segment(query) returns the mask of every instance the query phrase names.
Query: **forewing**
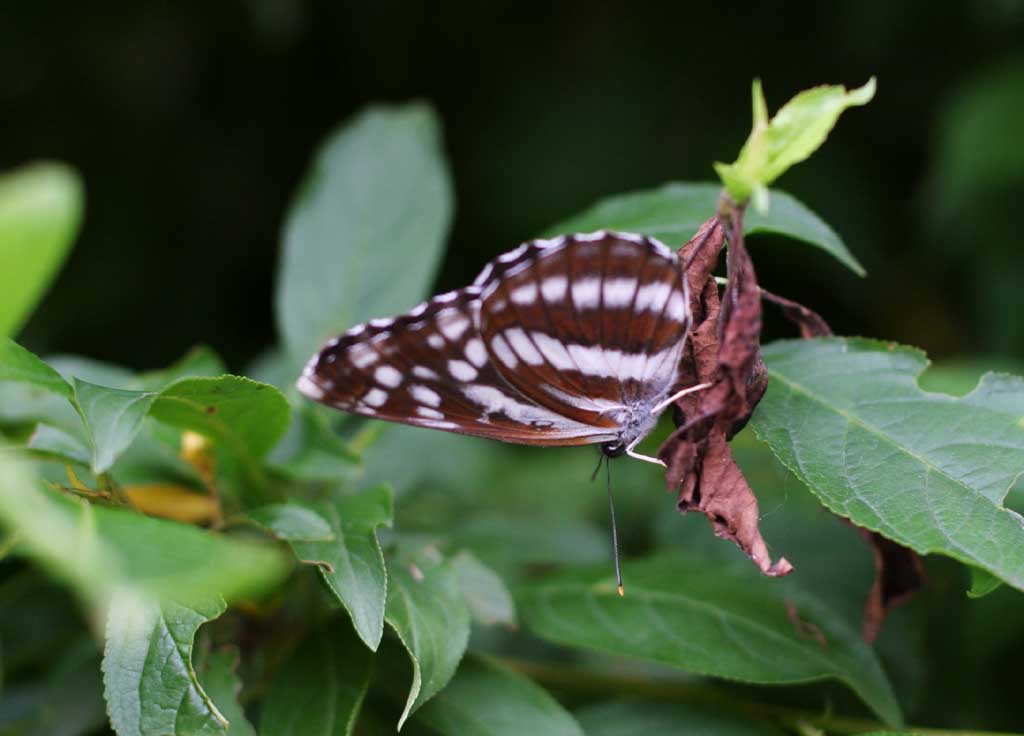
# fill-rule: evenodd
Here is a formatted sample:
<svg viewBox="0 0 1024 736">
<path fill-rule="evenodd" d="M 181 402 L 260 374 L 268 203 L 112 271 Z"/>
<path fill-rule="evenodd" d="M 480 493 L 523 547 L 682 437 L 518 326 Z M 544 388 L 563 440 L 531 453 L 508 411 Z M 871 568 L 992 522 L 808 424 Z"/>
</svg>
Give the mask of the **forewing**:
<svg viewBox="0 0 1024 736">
<path fill-rule="evenodd" d="M 396 319 L 380 319 L 355 327 L 327 344 L 307 365 L 298 383 L 299 390 L 311 399 L 348 412 L 379 419 L 524 444 L 545 445 L 578 445 L 614 439 L 615 434 L 570 418 L 534 402 L 506 382 L 493 365 L 478 332 L 480 300 L 478 288 L 472 287 L 439 295 Z"/>
<path fill-rule="evenodd" d="M 634 235 L 601 232 L 526 243 L 489 264 L 474 283 L 481 289 L 480 333 L 499 373 L 524 395 L 558 413 L 588 424 L 612 427 L 617 409 L 653 402 L 673 388 L 690 322 L 688 290 L 675 254 L 657 241 Z"/>
</svg>

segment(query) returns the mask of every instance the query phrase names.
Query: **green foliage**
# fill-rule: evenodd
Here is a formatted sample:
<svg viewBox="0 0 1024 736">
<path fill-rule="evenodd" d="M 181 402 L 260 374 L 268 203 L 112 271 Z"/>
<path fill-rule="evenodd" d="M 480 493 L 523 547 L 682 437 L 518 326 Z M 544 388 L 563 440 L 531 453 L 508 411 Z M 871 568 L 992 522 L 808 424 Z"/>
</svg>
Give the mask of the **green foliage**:
<svg viewBox="0 0 1024 736">
<path fill-rule="evenodd" d="M 780 736 L 783 732 L 773 726 L 711 707 L 674 704 L 656 704 L 632 701 L 614 701 L 585 708 L 576 713 L 588 736 L 626 736 L 637 733 L 649 733 L 664 736 Z"/>
<path fill-rule="evenodd" d="M 59 269 L 77 233 L 83 210 L 82 184 L 77 174 L 70 167 L 55 163 L 37 163 L 0 175 L 0 338 L 15 334 L 30 314 Z"/>
<path fill-rule="evenodd" d="M 856 338 L 774 343 L 763 350 L 771 384 L 751 423 L 731 444 L 758 497 L 764 537 L 798 569 L 788 580 L 764 579 L 732 546 L 715 541 L 702 518 L 679 519 L 656 468 L 616 462 L 614 472 L 624 554 L 625 598 L 614 590 L 603 490 L 588 481 L 595 456 L 579 448 L 518 450 L 464 437 L 346 420 L 297 398 L 291 387 L 302 365 L 324 340 L 359 321 L 400 311 L 427 296 L 451 218 L 452 196 L 437 117 L 424 103 L 361 112 L 324 143 L 295 197 L 284 230 L 276 306 L 281 339 L 246 376 L 230 375 L 214 351 L 199 347 L 166 369 L 142 373 L 76 356 L 38 357 L 5 336 L 0 346 L 0 632 L 0 732 L 87 733 L 101 726 L 104 698 L 110 723 L 119 735 L 180 734 L 338 735 L 408 731 L 448 736 L 660 733 L 744 735 L 862 733 L 932 716 L 926 670 L 940 665 L 959 629 L 974 669 L 997 662 L 1016 635 L 1009 616 L 1024 585 L 1019 493 L 1011 490 L 1024 466 L 1024 380 L 988 373 L 973 391 L 974 367 L 947 366 L 923 375 L 922 386 L 963 395 L 963 399 L 921 390 L 924 356 L 912 350 Z M 820 145 L 843 108 L 869 100 L 874 84 L 853 92 L 830 86 L 800 94 L 770 121 L 755 87 L 755 128 L 735 165 L 718 167 L 733 198 L 766 195 L 768 183 Z M 855 531 L 821 507 L 924 553 L 937 553 L 970 566 L 973 600 L 964 595 L 967 570 L 949 561 L 928 572 L 941 603 L 921 601 L 895 613 L 873 647 L 861 637 L 861 615 L 874 564 Z M 605 228 L 640 232 L 679 246 L 717 208 L 717 186 L 675 182 L 655 189 L 608 197 L 551 229 L 551 233 Z M 859 262 L 827 223 L 790 195 L 774 191 L 772 210 L 746 218 L 747 234 L 776 233 L 825 252 L 863 276 Z M 77 222 L 51 213 L 50 239 L 29 269 L 43 283 L 59 262 Z M 214 512 L 198 523 L 185 523 L 174 501 L 143 508 L 137 500 L 155 489 L 207 504 Z M 956 696 L 981 703 L 994 689 L 985 678 L 965 676 Z M 37 565 L 74 593 L 76 608 L 34 573 Z M 942 647 L 925 646 L 930 625 L 940 629 Z M 106 622 L 100 691 L 98 651 L 101 621 Z M 0 196 L 0 236 L 10 225 Z"/>
<path fill-rule="evenodd" d="M 58 372 L 9 338 L 0 338 L 0 381 L 5 381 L 27 384 L 70 399 L 72 395 L 72 389 Z"/>
<path fill-rule="evenodd" d="M 788 102 L 769 120 L 760 80 L 755 80 L 752 87 L 753 115 L 752 131 L 735 162 L 731 164 L 715 163 L 715 169 L 724 183 L 725 189 L 734 201 L 743 203 L 752 197 L 756 210 L 767 212 L 769 198 L 767 187 L 793 165 L 804 160 L 820 147 L 844 110 L 849 107 L 867 104 L 874 96 L 876 84 L 873 78 L 862 87 L 848 92 L 841 85 L 825 85 L 801 92 Z"/>
<path fill-rule="evenodd" d="M 1024 379 L 1007 375 L 987 374 L 972 393 L 961 399 L 920 391 L 915 380 L 927 364 L 921 352 L 859 338 L 825 340 L 775 343 L 763 351 L 772 386 L 754 415 L 753 426 L 776 454 L 832 511 L 925 554 L 941 553 L 983 569 L 1018 588 L 1024 590 L 1024 534 L 1018 514 L 1002 507 L 1006 494 L 1024 470 Z"/>
<path fill-rule="evenodd" d="M 213 598 L 185 606 L 168 601 L 163 603 L 120 594 L 113 600 L 106 630 L 106 642 L 103 664 L 105 693 L 111 724 L 118 733 L 186 733 L 201 736 L 227 733 L 229 723 L 201 687 L 192 664 L 193 641 L 200 626 L 222 614 L 227 607 L 221 598 Z"/>
<path fill-rule="evenodd" d="M 173 383 L 160 393 L 153 407 L 152 415 L 159 421 L 183 429 L 190 429 L 208 437 L 239 457 L 251 461 L 266 454 L 283 435 L 290 421 L 289 407 L 283 396 L 272 386 L 241 377 L 225 375 L 215 378 L 188 378 Z"/>
<path fill-rule="evenodd" d="M 357 632 L 368 648 L 376 650 L 382 637 L 388 578 L 383 555 L 377 536 L 377 529 L 392 522 L 392 500 L 389 488 L 379 487 L 353 495 L 340 495 L 329 501 L 318 502 L 306 511 L 316 515 L 329 530 L 330 540 L 295 540 L 293 524 L 282 517 L 271 519 L 269 525 L 279 537 L 289 540 L 297 558 L 304 563 L 317 565 L 325 583 L 350 614 Z"/>
<path fill-rule="evenodd" d="M 693 183 L 673 182 L 655 189 L 608 197 L 576 216 L 560 222 L 548 230 L 549 235 L 574 232 L 586 232 L 602 229 L 641 233 L 677 247 L 685 243 L 716 208 L 721 189 L 713 183 Z M 859 275 L 865 275 L 864 269 L 835 232 L 817 215 L 789 194 L 771 189 L 772 208 L 764 213 L 752 212 L 745 218 L 744 229 L 747 234 L 769 233 L 783 235 L 819 248 L 831 255 Z"/>
<path fill-rule="evenodd" d="M 527 678 L 485 659 L 469 657 L 461 665 L 458 672 L 445 689 L 419 711 L 415 720 L 427 724 L 442 734 L 460 734 L 466 736 L 518 736 L 522 734 L 543 734 L 547 736 L 583 736 L 583 731 L 573 718 L 551 695 Z"/>
<path fill-rule="evenodd" d="M 112 389 L 73 379 L 74 404 L 82 418 L 91 449 L 90 465 L 95 474 L 103 473 L 110 469 L 116 458 L 128 448 L 141 428 L 142 422 L 156 399 L 156 393 Z"/>
<path fill-rule="evenodd" d="M 275 678 L 267 696 L 260 732 L 263 736 L 348 736 L 352 733 L 369 684 L 372 662 L 372 656 L 340 621 L 312 631 L 284 664 Z"/>
<path fill-rule="evenodd" d="M 805 593 L 801 596 L 750 574 L 733 575 L 676 554 L 670 557 L 625 565 L 623 574 L 628 583 L 628 595 L 620 597 L 607 568 L 595 571 L 572 569 L 526 588 L 519 602 L 527 627 L 556 643 L 592 648 L 672 665 L 688 671 L 755 683 L 787 683 L 811 681 L 831 677 L 847 682 L 887 723 L 900 721 L 899 707 L 877 659 L 855 630 L 843 623 L 837 613 Z M 794 616 L 817 629 L 825 642 L 808 634 L 793 621 Z"/>
<path fill-rule="evenodd" d="M 472 553 L 463 550 L 453 558 L 452 563 L 467 607 L 473 620 L 485 626 L 502 625 L 514 628 L 517 624 L 515 605 L 512 596 L 500 575 L 477 559 Z"/>
<path fill-rule="evenodd" d="M 413 679 L 405 706 L 399 721 L 399 728 L 413 712 L 444 688 L 452 677 L 466 648 L 470 631 L 470 616 L 459 586 L 457 573 L 450 563 L 440 562 L 422 555 L 404 565 L 398 564 L 389 567 L 389 584 L 386 619 L 408 652 L 413 667 Z"/>
<path fill-rule="evenodd" d="M 238 698 L 242 685 L 237 673 L 240 657 L 238 650 L 230 646 L 225 646 L 205 656 L 199 676 L 199 684 L 212 702 L 216 703 L 219 711 L 229 725 L 229 731 L 232 736 L 256 736 L 256 731 L 245 715 Z"/>
<path fill-rule="evenodd" d="M 290 375 L 295 373 L 324 341 L 336 335 L 340 325 L 348 325 L 409 309 L 429 287 L 442 254 L 452 212 L 452 187 L 442 151 L 439 121 L 428 106 L 416 103 L 400 107 L 375 107 L 362 112 L 328 139 L 317 154 L 291 207 L 284 231 L 276 307 L 277 317 Z"/>
<path fill-rule="evenodd" d="M 19 548 L 75 587 L 88 600 L 104 601 L 119 590 L 127 589 L 153 595 L 202 600 L 214 593 L 233 599 L 279 581 L 285 565 L 277 551 L 251 541 L 215 535 L 185 524 L 145 517 L 126 510 L 93 504 L 40 486 L 26 467 L 0 455 L 0 517 L 6 526 L 17 531 Z"/>
</svg>

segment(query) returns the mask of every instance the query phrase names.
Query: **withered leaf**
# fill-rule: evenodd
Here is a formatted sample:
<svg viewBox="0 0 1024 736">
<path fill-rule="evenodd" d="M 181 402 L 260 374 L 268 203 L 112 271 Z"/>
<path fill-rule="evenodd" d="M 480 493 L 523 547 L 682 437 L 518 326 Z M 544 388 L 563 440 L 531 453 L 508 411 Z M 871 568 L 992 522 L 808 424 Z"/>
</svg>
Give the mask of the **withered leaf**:
<svg viewBox="0 0 1024 736">
<path fill-rule="evenodd" d="M 716 535 L 734 541 L 766 575 L 786 575 L 793 567 L 783 557 L 773 563 L 758 527 L 759 514 L 756 498 L 733 458 L 726 439 L 736 425 L 745 422 L 766 388 L 766 375 L 759 357 L 760 319 L 760 297 L 753 268 L 742 242 L 742 223 L 733 230 L 729 253 L 729 281 L 722 305 L 712 273 L 725 239 L 725 228 L 718 217 L 706 221 L 691 240 L 680 250 L 689 282 L 694 323 L 682 368 L 684 381 L 692 385 L 708 383 L 710 388 L 682 397 L 677 403 L 675 416 L 678 429 L 662 446 L 658 456 L 667 463 L 667 486 L 678 493 L 678 509 L 683 513 L 696 510 L 708 516 Z"/>
<path fill-rule="evenodd" d="M 889 612 L 894 607 L 906 601 L 923 586 L 925 579 L 924 567 L 920 556 L 912 550 L 884 537 L 876 532 L 858 527 L 859 532 L 871 547 L 874 554 L 876 576 L 864 607 L 862 621 L 863 638 L 871 645 L 875 642 Z"/>
<path fill-rule="evenodd" d="M 803 338 L 808 339 L 833 335 L 831 328 L 819 314 L 801 304 L 761 289 L 762 298 L 779 306 L 786 318 L 797 325 Z"/>
</svg>

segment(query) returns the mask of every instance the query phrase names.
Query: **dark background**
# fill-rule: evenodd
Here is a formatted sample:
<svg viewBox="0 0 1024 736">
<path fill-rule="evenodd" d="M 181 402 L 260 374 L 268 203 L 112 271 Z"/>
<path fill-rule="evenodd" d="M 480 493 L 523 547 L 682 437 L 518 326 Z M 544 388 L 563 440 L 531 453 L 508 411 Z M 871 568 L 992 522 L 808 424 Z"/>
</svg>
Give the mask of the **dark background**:
<svg viewBox="0 0 1024 736">
<path fill-rule="evenodd" d="M 20 339 L 37 352 L 77 352 L 143 369 L 165 365 L 198 341 L 214 346 L 236 371 L 275 340 L 271 297 L 279 234 L 290 197 L 320 139 L 369 101 L 427 98 L 440 110 L 457 191 L 457 212 L 440 287 L 468 282 L 485 260 L 605 195 L 676 180 L 711 180 L 713 160 L 733 160 L 750 127 L 749 81 L 762 76 L 771 111 L 800 89 L 824 82 L 858 85 L 877 74 L 880 88 L 874 103 L 848 112 L 823 150 L 778 182 L 830 222 L 871 272 L 863 282 L 815 250 L 776 239 L 757 239 L 753 251 L 764 285 L 817 307 L 840 332 L 868 334 L 920 345 L 936 356 L 999 354 L 1011 363 L 1024 358 L 1024 272 L 1015 213 L 1024 184 L 1024 2 L 988 0 L 973 2 L 757 3 L 725 10 L 717 3 L 650 6 L 604 4 L 343 3 L 261 0 L 209 3 L 137 2 L 79 4 L 39 1 L 0 7 L 0 169 L 44 157 L 69 161 L 85 175 L 88 200 L 84 228 L 71 259 Z"/>
</svg>

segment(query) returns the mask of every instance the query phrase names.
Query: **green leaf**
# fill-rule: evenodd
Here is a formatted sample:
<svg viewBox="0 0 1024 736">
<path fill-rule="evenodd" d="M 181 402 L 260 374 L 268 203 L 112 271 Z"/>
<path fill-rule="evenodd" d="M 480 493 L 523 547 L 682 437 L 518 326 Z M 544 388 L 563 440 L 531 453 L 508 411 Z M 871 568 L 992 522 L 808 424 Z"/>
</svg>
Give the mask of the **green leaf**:
<svg viewBox="0 0 1024 736">
<path fill-rule="evenodd" d="M 99 474 L 108 471 L 117 458 L 131 443 L 141 428 L 142 423 L 157 397 L 155 393 L 124 390 L 99 386 L 74 378 L 73 382 L 75 402 L 87 430 L 92 453 L 91 466 L 94 473 Z"/>
<path fill-rule="evenodd" d="M 640 233 L 663 241 L 675 249 L 689 240 L 705 220 L 714 215 L 721 190 L 717 184 L 672 182 L 657 188 L 612 196 L 601 200 L 579 214 L 559 223 L 547 231 L 548 235 L 576 232 L 588 232 L 603 229 Z M 773 206 L 767 213 L 749 212 L 743 225 L 747 234 L 769 233 L 787 236 L 814 246 L 828 253 L 859 275 L 865 275 L 865 270 L 830 226 L 793 196 L 778 190 L 771 190 Z"/>
<path fill-rule="evenodd" d="M 551 641 L 659 662 L 695 673 L 754 683 L 797 683 L 828 679 L 842 680 L 888 722 L 899 723 L 901 712 L 874 652 L 861 639 L 860 632 L 813 596 L 792 588 L 785 589 L 772 580 L 694 559 L 687 560 L 674 553 L 671 557 L 624 564 L 625 596 L 620 597 L 607 567 L 594 571 L 573 569 L 525 587 L 517 598 L 522 619 L 531 631 Z M 825 646 L 794 623 L 793 613 L 824 636 Z"/>
<path fill-rule="evenodd" d="M 277 320 L 293 376 L 324 341 L 355 323 L 409 309 L 429 289 L 441 256 L 452 212 L 452 187 L 442 151 L 440 125 L 433 110 L 422 102 L 401 106 L 368 108 L 344 125 L 321 146 L 292 204 L 284 230 L 282 259 L 276 297 Z"/>
<path fill-rule="evenodd" d="M 334 540 L 335 536 L 328 522 L 318 513 L 295 502 L 271 504 L 249 511 L 247 515 L 248 519 L 269 530 L 282 540 L 305 542 L 325 542 Z"/>
<path fill-rule="evenodd" d="M 0 336 L 8 336 L 16 333 L 28 317 L 59 269 L 77 233 L 83 210 L 83 194 L 81 180 L 72 168 L 57 163 L 35 163 L 0 176 Z"/>
<path fill-rule="evenodd" d="M 133 383 L 137 387 L 145 390 L 160 391 L 176 381 L 186 378 L 214 378 L 226 373 L 224 364 L 220 357 L 209 347 L 200 345 L 191 349 L 180 359 L 166 369 L 144 373 L 134 378 Z"/>
<path fill-rule="evenodd" d="M 840 85 L 824 85 L 799 93 L 783 106 L 769 122 L 760 81 L 755 79 L 752 90 L 754 113 L 753 129 L 734 164 L 715 163 L 715 168 L 732 199 L 740 203 L 745 202 L 754 194 L 756 205 L 759 198 L 767 195 L 760 192 L 792 166 L 806 159 L 821 146 L 843 111 L 849 107 L 867 104 L 874 96 L 876 84 L 873 76 L 863 87 L 849 91 Z"/>
<path fill-rule="evenodd" d="M 10 381 L 30 385 L 69 399 L 72 395 L 72 388 L 59 373 L 33 354 L 9 338 L 0 337 L 0 381 Z"/>
<path fill-rule="evenodd" d="M 983 569 L 975 567 L 971 567 L 971 586 L 967 593 L 970 598 L 981 598 L 997 590 L 1002 584 L 1002 580 Z"/>
<path fill-rule="evenodd" d="M 915 350 L 869 340 L 836 338 L 822 340 L 777 342 L 763 349 L 770 376 L 770 387 L 752 419 L 753 428 L 778 456 L 832 511 L 923 554 L 940 553 L 985 570 L 1020 589 L 1024 589 L 1024 526 L 1019 515 L 1002 507 L 1005 495 L 1024 470 L 1024 380 L 1004 374 L 986 374 L 973 392 L 962 398 L 923 392 L 915 382 L 928 363 L 924 355 Z"/>
<path fill-rule="evenodd" d="M 348 736 L 352 733 L 369 684 L 373 656 L 354 636 L 351 628 L 343 621 L 336 621 L 310 634 L 283 666 L 274 679 L 266 700 L 260 724 L 260 736 Z"/>
<path fill-rule="evenodd" d="M 445 736 L 519 736 L 526 734 L 533 736 L 583 736 L 584 732 L 569 713 L 547 692 L 529 679 L 489 660 L 476 657 L 466 657 L 451 682 L 417 713 L 415 720 L 426 724 Z M 660 733 L 639 730 L 631 733 Z"/>
<path fill-rule="evenodd" d="M 453 530 L 453 538 L 459 547 L 466 547 L 487 564 L 504 572 L 515 565 L 530 564 L 586 564 L 608 559 L 610 550 L 608 536 L 583 520 L 557 520 L 486 514 L 469 519 Z"/>
<path fill-rule="evenodd" d="M 676 703 L 662 703 L 631 701 L 614 701 L 587 706 L 575 713 L 587 736 L 631 736 L 635 734 L 657 734 L 661 736 L 782 736 L 783 732 L 771 725 L 753 720 L 736 713 L 731 713 L 726 708 Z"/>
<path fill-rule="evenodd" d="M 409 565 L 389 564 L 389 587 L 387 601 L 386 620 L 396 633 L 410 656 L 413 669 L 413 680 L 403 712 L 398 723 L 399 730 L 410 715 L 444 688 L 452 677 L 467 646 L 470 630 L 469 612 L 459 589 L 457 575 L 450 563 L 432 561 L 421 555 Z"/>
<path fill-rule="evenodd" d="M 238 376 L 225 375 L 215 378 L 188 378 L 177 381 L 160 392 L 151 410 L 152 416 L 159 421 L 173 426 L 198 432 L 221 444 L 236 455 L 249 459 L 262 457 L 273 447 L 287 429 L 290 418 L 290 407 L 281 392 L 272 386 Z"/>
<path fill-rule="evenodd" d="M 119 589 L 131 589 L 157 596 L 172 596 L 177 600 L 203 599 L 219 593 L 229 599 L 268 588 L 283 576 L 287 569 L 283 557 L 266 545 L 232 539 L 184 524 L 148 517 L 124 510 L 92 505 L 82 500 L 40 488 L 27 467 L 0 454 L 0 524 L 19 533 L 19 550 L 38 561 L 58 577 L 69 582 L 87 600 L 102 602 Z"/>
<path fill-rule="evenodd" d="M 60 429 L 43 424 L 39 424 L 29 439 L 28 446 L 32 450 L 64 460 L 88 467 L 92 464 L 92 450 L 80 439 Z"/>
<path fill-rule="evenodd" d="M 242 684 L 237 673 L 240 655 L 236 646 L 226 646 L 208 654 L 204 659 L 199 678 L 200 685 L 229 724 L 229 736 L 256 736 L 256 731 L 247 719 L 238 699 Z"/>
<path fill-rule="evenodd" d="M 295 410 L 289 431 L 271 453 L 268 461 L 274 468 L 292 478 L 305 481 L 332 481 L 353 476 L 359 457 L 331 428 L 323 414 L 307 405 Z"/>
<path fill-rule="evenodd" d="M 453 558 L 451 563 L 458 578 L 459 586 L 472 618 L 485 626 L 500 624 L 509 627 L 515 627 L 517 623 L 514 603 L 511 594 L 500 576 L 492 569 L 481 562 L 473 555 L 466 551 L 461 551 Z"/>
<path fill-rule="evenodd" d="M 310 504 L 310 508 L 326 522 L 334 538 L 329 541 L 289 541 L 299 560 L 318 565 L 324 582 L 349 613 L 358 635 L 370 649 L 376 651 L 382 637 L 388 578 L 383 555 L 377 536 L 377 528 L 391 524 L 393 514 L 391 490 L 384 485 L 352 495 L 337 495 L 334 499 Z M 283 518 L 268 520 L 272 529 L 284 540 L 293 530 L 291 524 L 282 524 Z"/>
<path fill-rule="evenodd" d="M 201 687 L 191 661 L 194 639 L 199 626 L 219 616 L 227 609 L 223 599 L 216 597 L 187 606 L 167 601 L 162 604 L 130 594 L 118 594 L 112 601 L 107 622 L 103 667 L 106 700 L 111 723 L 119 736 L 135 736 L 139 734 L 190 734 L 197 736 L 227 733 L 228 722 Z"/>
</svg>

